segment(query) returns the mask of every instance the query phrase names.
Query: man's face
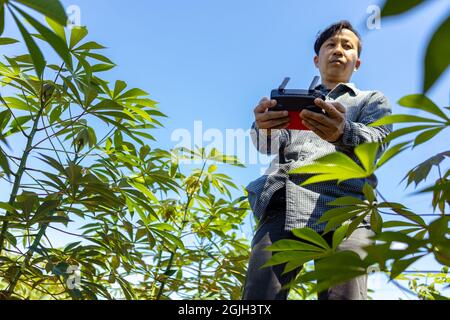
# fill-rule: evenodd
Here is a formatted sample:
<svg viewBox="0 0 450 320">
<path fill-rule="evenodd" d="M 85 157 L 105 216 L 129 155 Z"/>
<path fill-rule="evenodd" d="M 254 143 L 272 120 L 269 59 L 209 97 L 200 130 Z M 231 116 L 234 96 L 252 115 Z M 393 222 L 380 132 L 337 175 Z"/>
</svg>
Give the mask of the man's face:
<svg viewBox="0 0 450 320">
<path fill-rule="evenodd" d="M 345 83 L 349 81 L 354 71 L 360 67 L 360 60 L 358 57 L 358 47 L 359 39 L 353 32 L 347 29 L 342 29 L 342 30 L 325 41 L 322 45 L 319 51 L 319 56 L 314 56 L 314 62 L 317 68 L 319 68 L 322 78 L 328 81 Z"/>
</svg>

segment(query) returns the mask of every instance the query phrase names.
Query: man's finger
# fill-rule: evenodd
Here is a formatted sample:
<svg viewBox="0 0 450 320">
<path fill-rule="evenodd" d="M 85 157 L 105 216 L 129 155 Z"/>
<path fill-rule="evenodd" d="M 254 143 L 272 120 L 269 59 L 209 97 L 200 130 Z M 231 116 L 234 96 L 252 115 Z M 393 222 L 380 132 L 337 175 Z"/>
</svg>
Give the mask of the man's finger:
<svg viewBox="0 0 450 320">
<path fill-rule="evenodd" d="M 325 135 L 325 133 L 312 123 L 311 122 L 306 120 L 302 120 L 302 124 L 315 133 L 320 137 L 323 138 Z"/>
<path fill-rule="evenodd" d="M 330 102 L 339 112 L 344 113 L 346 112 L 346 109 L 341 103 L 337 102 Z"/>
<path fill-rule="evenodd" d="M 286 111 L 270 111 L 272 112 L 261 113 L 257 113 L 255 117 L 256 120 L 259 121 L 265 121 L 273 119 L 285 118 L 288 117 L 288 112 Z"/>
<path fill-rule="evenodd" d="M 334 107 L 334 105 L 319 98 L 315 98 L 314 102 L 317 106 L 321 108 L 331 117 L 336 117 L 340 116 L 340 112 Z"/>
<path fill-rule="evenodd" d="M 261 113 L 265 112 L 268 108 L 276 106 L 277 103 L 275 99 L 270 100 L 266 97 L 265 97 L 260 100 L 259 104 L 255 107 L 254 112 L 257 113 Z"/>
<path fill-rule="evenodd" d="M 304 118 L 302 119 L 308 123 L 308 124 L 312 125 L 317 128 L 324 132 L 328 129 L 328 126 L 323 124 L 322 122 L 314 120 L 315 119 L 309 118 Z"/>
<path fill-rule="evenodd" d="M 316 120 L 318 122 L 328 124 L 330 123 L 330 119 L 327 117 L 325 115 L 310 111 L 306 110 L 302 110 L 301 114 L 300 112 L 300 117 L 307 120 L 312 119 Z"/>
<path fill-rule="evenodd" d="M 284 124 L 288 123 L 290 120 L 289 118 L 284 118 L 282 119 L 271 120 L 267 121 L 261 122 L 258 123 L 258 127 L 263 128 L 273 128 L 278 126 Z"/>
</svg>

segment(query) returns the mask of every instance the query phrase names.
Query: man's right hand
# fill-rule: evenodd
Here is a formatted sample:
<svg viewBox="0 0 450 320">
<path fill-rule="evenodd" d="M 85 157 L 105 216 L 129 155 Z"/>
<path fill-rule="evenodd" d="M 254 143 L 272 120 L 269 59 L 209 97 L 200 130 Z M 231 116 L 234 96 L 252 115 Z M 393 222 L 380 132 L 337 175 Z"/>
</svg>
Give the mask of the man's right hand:
<svg viewBox="0 0 450 320">
<path fill-rule="evenodd" d="M 282 129 L 286 128 L 289 124 L 290 119 L 287 111 L 269 111 L 268 109 L 273 107 L 277 104 L 276 100 L 269 100 L 266 96 L 260 100 L 259 104 L 255 107 L 254 112 L 255 118 L 255 122 L 258 129 Z M 270 134 L 270 130 L 268 130 L 268 134 Z"/>
</svg>

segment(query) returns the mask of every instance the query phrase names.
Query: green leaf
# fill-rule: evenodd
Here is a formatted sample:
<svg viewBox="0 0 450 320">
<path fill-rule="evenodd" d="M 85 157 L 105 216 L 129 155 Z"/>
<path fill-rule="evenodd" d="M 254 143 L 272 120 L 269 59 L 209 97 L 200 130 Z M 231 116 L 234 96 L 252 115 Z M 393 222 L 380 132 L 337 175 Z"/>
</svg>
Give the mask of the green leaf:
<svg viewBox="0 0 450 320">
<path fill-rule="evenodd" d="M 399 260 L 395 260 L 392 265 L 390 276 L 390 280 L 394 279 L 400 275 L 405 269 L 418 260 L 424 256 L 425 255 L 420 255 L 412 258 Z"/>
<path fill-rule="evenodd" d="M 156 203 L 159 203 L 158 199 L 155 196 L 146 186 L 138 182 L 129 180 L 128 183 L 140 191 L 145 195 L 151 200 Z"/>
<path fill-rule="evenodd" d="M 37 45 L 28 32 L 14 13 L 12 11 L 12 15 L 21 33 L 31 57 L 38 78 L 41 78 L 46 64 L 44 57 L 41 51 Z"/>
<path fill-rule="evenodd" d="M 322 248 L 296 240 L 288 239 L 285 239 L 277 241 L 275 243 L 271 245 L 266 247 L 265 250 L 270 251 L 290 251 L 294 250 L 301 251 L 310 251 L 321 252 L 325 251 Z"/>
<path fill-rule="evenodd" d="M 2 35 L 4 31 L 5 13 L 5 4 L 2 2 L 0 2 L 0 36 Z"/>
<path fill-rule="evenodd" d="M 96 42 L 92 41 L 90 41 L 81 45 L 74 49 L 73 49 L 74 51 L 87 50 L 105 49 L 107 47 L 105 47 L 101 45 Z"/>
<path fill-rule="evenodd" d="M 374 171 L 376 155 L 377 155 L 378 147 L 379 147 L 377 143 L 363 143 L 365 144 L 358 145 L 354 150 L 354 151 L 358 158 L 361 162 L 366 172 L 372 172 Z"/>
<path fill-rule="evenodd" d="M 70 70 L 72 67 L 72 63 L 69 50 L 66 45 L 65 41 L 59 36 L 43 25 L 26 13 L 18 8 L 16 8 L 28 22 L 32 25 L 54 50 L 55 50 L 65 63 Z"/>
<path fill-rule="evenodd" d="M 107 71 L 115 67 L 115 65 L 113 64 L 96 64 L 92 66 L 92 73 L 99 72 Z"/>
<path fill-rule="evenodd" d="M 19 42 L 18 40 L 11 38 L 0 38 L 0 45 L 6 45 L 15 43 Z"/>
<path fill-rule="evenodd" d="M 113 94 L 112 99 L 116 99 L 117 96 L 125 89 L 127 85 L 126 82 L 125 82 L 121 80 L 116 80 L 114 88 L 114 90 Z"/>
<path fill-rule="evenodd" d="M 16 211 L 14 207 L 13 207 L 8 203 L 4 202 L 0 202 L 0 209 L 3 209 L 8 212 L 13 213 Z"/>
<path fill-rule="evenodd" d="M 353 213 L 355 215 L 365 210 L 366 210 L 367 205 L 366 203 L 364 207 L 362 207 L 348 206 L 340 208 L 336 208 L 328 210 L 322 214 L 323 215 L 319 218 L 318 223 L 326 222 L 327 221 L 331 219 L 333 219 L 345 214 L 349 213 Z"/>
<path fill-rule="evenodd" d="M 385 142 L 389 142 L 401 136 L 409 134 L 414 132 L 436 127 L 436 125 L 419 125 L 415 126 L 410 126 L 395 130 L 387 135 L 385 139 Z"/>
<path fill-rule="evenodd" d="M 373 173 L 367 173 L 355 162 L 348 156 L 340 152 L 336 152 L 315 160 L 315 163 L 297 168 L 289 172 L 289 174 L 305 173 L 306 174 L 317 174 L 303 182 L 301 186 L 313 183 L 334 180 L 338 180 L 338 183 L 345 180 L 357 178 L 363 178 L 368 176 Z"/>
<path fill-rule="evenodd" d="M 384 5 L 381 11 L 381 15 L 382 17 L 386 17 L 401 14 L 408 11 L 424 2 L 424 0 L 409 0 L 405 1 L 391 0 L 387 0 Z"/>
<path fill-rule="evenodd" d="M 13 0 L 16 2 L 20 3 L 33 9 L 50 18 L 55 21 L 61 25 L 66 26 L 68 18 L 64 9 L 60 1 L 56 0 Z"/>
<path fill-rule="evenodd" d="M 389 160 L 409 147 L 410 142 L 404 142 L 395 145 L 388 149 L 382 154 L 377 163 L 377 169 L 379 168 Z"/>
<path fill-rule="evenodd" d="M 261 269 L 270 266 L 276 265 L 284 263 L 291 261 L 296 262 L 300 265 L 304 264 L 306 262 L 321 256 L 323 255 L 323 253 L 315 252 L 288 251 L 283 252 L 275 253 L 264 265 L 259 268 Z"/>
<path fill-rule="evenodd" d="M 422 134 L 418 135 L 414 141 L 413 147 L 415 147 L 431 139 L 445 128 L 446 127 L 441 127 L 437 128 L 431 129 L 421 133 Z"/>
<path fill-rule="evenodd" d="M 117 96 L 116 100 L 120 100 L 129 98 L 133 98 L 137 97 L 144 96 L 148 95 L 148 93 L 142 90 L 137 88 L 134 88 L 127 91 L 118 97 Z"/>
<path fill-rule="evenodd" d="M 378 234 L 382 231 L 383 221 L 381 215 L 375 210 L 374 209 L 371 213 L 370 220 L 370 224 L 373 231 Z"/>
<path fill-rule="evenodd" d="M 48 17 L 45 18 L 47 23 L 50 27 L 64 42 L 65 43 L 67 42 L 65 30 L 63 25 L 61 25 L 50 18 Z"/>
<path fill-rule="evenodd" d="M 358 198 L 350 196 L 346 196 L 338 198 L 337 199 L 327 203 L 329 205 L 337 206 L 348 205 L 354 206 L 355 205 L 366 205 L 366 203 L 362 200 Z"/>
<path fill-rule="evenodd" d="M 433 114 L 443 119 L 444 120 L 448 120 L 448 118 L 444 112 L 432 101 L 426 96 L 422 94 L 412 94 L 402 97 L 398 102 L 398 104 L 405 107 L 417 109 L 425 111 Z"/>
<path fill-rule="evenodd" d="M 450 47 L 448 39 L 450 32 L 450 17 L 447 18 L 438 28 L 435 32 L 427 47 L 424 63 L 424 71 L 423 92 L 427 92 L 447 68 L 450 63 Z"/>
<path fill-rule="evenodd" d="M 348 224 L 346 224 L 341 226 L 333 232 L 332 245 L 333 250 L 336 250 L 341 243 L 345 237 L 347 233 L 348 228 Z"/>
<path fill-rule="evenodd" d="M 305 227 L 306 228 L 294 229 L 293 228 L 292 233 L 297 237 L 304 240 L 308 241 L 321 247 L 327 250 L 331 249 L 330 248 L 328 244 L 323 238 L 323 237 L 313 230 L 309 228 Z"/>
<path fill-rule="evenodd" d="M 324 231 L 326 234 L 335 228 L 342 225 L 345 221 L 352 219 L 359 219 L 360 216 L 364 216 L 368 213 L 364 214 L 365 211 L 361 210 L 355 211 L 357 210 L 352 210 L 354 211 L 348 211 L 339 215 L 338 216 L 329 218 Z"/>
<path fill-rule="evenodd" d="M 0 150 L 0 168 L 5 172 L 8 177 L 10 177 L 11 171 L 10 169 L 8 160 L 5 153 L 3 151 L 1 147 Z"/>
<path fill-rule="evenodd" d="M 387 228 L 402 227 L 417 227 L 417 224 L 412 223 L 403 221 L 391 220 L 393 221 L 387 221 L 383 223 L 383 228 Z"/>
<path fill-rule="evenodd" d="M 422 117 L 411 115 L 399 114 L 395 114 L 393 115 L 389 115 L 378 120 L 368 125 L 371 126 L 379 126 L 388 124 L 401 123 L 419 122 L 432 123 L 444 123 L 440 121 L 433 119 Z"/>
<path fill-rule="evenodd" d="M 426 179 L 430 171 L 433 166 L 438 166 L 446 157 L 450 157 L 450 151 L 445 151 L 435 155 L 424 161 L 409 171 L 406 176 L 402 180 L 402 181 L 408 178 L 407 185 L 408 187 L 411 182 L 415 182 L 416 186 L 422 181 Z"/>
<path fill-rule="evenodd" d="M 73 49 L 75 45 L 77 45 L 83 38 L 87 36 L 88 32 L 87 28 L 86 27 L 82 27 L 78 26 L 72 28 L 70 37 L 69 46 L 70 49 Z"/>
<path fill-rule="evenodd" d="M 363 192 L 366 198 L 369 202 L 371 205 L 376 199 L 376 197 L 375 192 L 373 188 L 370 184 L 366 182 L 363 187 Z"/>
</svg>

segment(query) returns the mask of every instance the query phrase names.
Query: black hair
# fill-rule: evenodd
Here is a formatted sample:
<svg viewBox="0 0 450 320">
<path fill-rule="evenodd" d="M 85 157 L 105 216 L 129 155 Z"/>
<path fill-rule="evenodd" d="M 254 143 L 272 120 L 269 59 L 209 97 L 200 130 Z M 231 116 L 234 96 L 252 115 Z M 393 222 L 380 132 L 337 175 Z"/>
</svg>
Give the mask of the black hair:
<svg viewBox="0 0 450 320">
<path fill-rule="evenodd" d="M 324 30 L 319 32 L 314 45 L 314 48 L 316 55 L 319 55 L 319 52 L 322 45 L 326 40 L 338 33 L 343 29 L 347 29 L 353 32 L 357 37 L 359 41 L 358 42 L 358 58 L 360 55 L 362 50 L 361 39 L 359 33 L 355 30 L 350 22 L 346 20 L 342 20 L 340 21 L 335 23 L 331 25 Z"/>
</svg>

